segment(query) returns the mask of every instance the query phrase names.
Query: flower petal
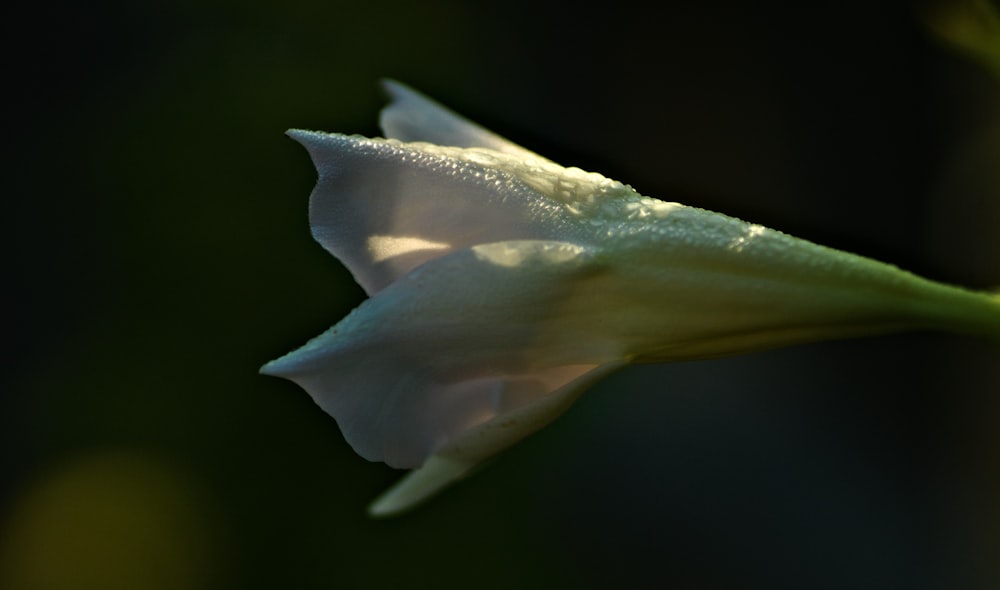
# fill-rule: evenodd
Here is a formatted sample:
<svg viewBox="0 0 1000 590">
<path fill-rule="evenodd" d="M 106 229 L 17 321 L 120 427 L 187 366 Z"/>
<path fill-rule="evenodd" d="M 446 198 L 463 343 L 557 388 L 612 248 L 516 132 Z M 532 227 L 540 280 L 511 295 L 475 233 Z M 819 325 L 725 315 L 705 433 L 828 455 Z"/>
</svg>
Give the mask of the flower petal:
<svg viewBox="0 0 1000 590">
<path fill-rule="evenodd" d="M 380 125 L 386 137 L 408 142 L 426 142 L 444 146 L 487 148 L 520 157 L 543 158 L 538 155 L 462 117 L 409 87 L 393 80 L 383 80 L 381 84 L 392 100 L 380 113 Z"/>
<path fill-rule="evenodd" d="M 336 326 L 293 353 L 265 365 L 261 372 L 291 379 L 304 388 L 337 421 L 350 445 L 364 458 L 403 468 L 419 467 L 433 453 L 448 447 L 471 429 L 532 404 L 598 366 L 623 360 L 617 342 L 601 340 L 568 344 L 552 337 L 551 321 L 561 321 L 560 307 L 583 287 L 595 273 L 602 272 L 592 252 L 583 246 L 549 241 L 515 241 L 477 246 L 428 262 L 362 304 Z M 477 455 L 459 453 L 464 460 Z"/>
<path fill-rule="evenodd" d="M 475 151 L 421 144 L 403 144 L 396 141 L 294 130 L 288 134 L 307 148 L 320 174 L 310 200 L 310 223 L 315 239 L 346 265 L 367 293 L 374 294 L 422 263 L 472 245 L 509 240 L 565 239 L 580 227 L 560 203 L 549 198 L 511 172 L 491 166 L 496 162 L 477 162 Z"/>
<path fill-rule="evenodd" d="M 420 467 L 414 470 L 377 498 L 368 509 L 372 516 L 390 516 L 410 509 L 452 483 L 462 478 L 482 462 L 549 424 L 568 409 L 592 384 L 624 366 L 625 362 L 610 362 L 581 371 L 579 367 L 568 367 L 549 375 L 555 382 L 569 378 L 564 384 L 545 396 L 468 430 L 434 454 Z"/>
</svg>

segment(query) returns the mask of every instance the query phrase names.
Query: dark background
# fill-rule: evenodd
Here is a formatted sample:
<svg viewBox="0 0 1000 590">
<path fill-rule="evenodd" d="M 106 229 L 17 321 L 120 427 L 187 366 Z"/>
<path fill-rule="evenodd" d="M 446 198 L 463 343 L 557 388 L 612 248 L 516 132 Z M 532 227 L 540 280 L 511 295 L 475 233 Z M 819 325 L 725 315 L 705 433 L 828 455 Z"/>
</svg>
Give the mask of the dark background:
<svg viewBox="0 0 1000 590">
<path fill-rule="evenodd" d="M 256 375 L 259 366 L 321 332 L 364 299 L 360 287 L 309 236 L 305 207 L 315 175 L 304 151 L 281 133 L 295 127 L 378 135 L 379 77 L 398 78 L 544 156 L 628 182 L 645 194 L 718 210 L 823 243 L 885 260 L 933 278 L 979 288 L 1000 286 L 1000 85 L 996 76 L 930 35 L 919 4 L 903 2 L 611 2 L 589 9 L 549 2 L 134 1 L 3 7 L 5 134 L 3 217 L 6 267 L 0 419 L 3 488 L 0 492 L 0 586 L 13 589 L 146 588 L 994 588 L 1000 581 L 1000 376 L 998 347 L 969 337 L 923 334 L 819 344 L 723 360 L 630 368 L 594 388 L 562 419 L 419 511 L 395 520 L 369 521 L 364 506 L 399 475 L 355 456 L 327 416 L 291 383 Z"/>
</svg>

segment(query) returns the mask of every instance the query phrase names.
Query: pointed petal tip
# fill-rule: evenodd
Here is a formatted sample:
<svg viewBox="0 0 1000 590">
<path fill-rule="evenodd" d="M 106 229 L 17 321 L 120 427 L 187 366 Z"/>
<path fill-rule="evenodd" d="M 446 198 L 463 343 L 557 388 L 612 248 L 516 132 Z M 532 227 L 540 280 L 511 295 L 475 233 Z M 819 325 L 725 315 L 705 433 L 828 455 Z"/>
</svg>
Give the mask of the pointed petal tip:
<svg viewBox="0 0 1000 590">
<path fill-rule="evenodd" d="M 332 133 L 299 129 L 288 129 L 285 134 L 305 148 L 317 170 L 321 176 L 329 171 L 338 169 L 337 164 L 347 154 L 356 150 L 358 146 L 372 141 L 357 135 L 352 136 L 336 133 Z"/>
<path fill-rule="evenodd" d="M 383 92 L 391 98 L 395 98 L 401 94 L 408 93 L 415 93 L 417 92 L 407 85 L 392 78 L 381 78 L 379 81 L 379 85 Z"/>
<path fill-rule="evenodd" d="M 303 145 L 313 142 L 328 134 L 325 133 L 301 129 L 292 128 L 285 131 L 285 135 Z"/>
<path fill-rule="evenodd" d="M 261 366 L 258 371 L 259 374 L 273 377 L 290 378 L 291 373 L 289 360 L 293 352 L 270 361 Z"/>
<path fill-rule="evenodd" d="M 272 376 L 277 377 L 281 376 L 276 368 L 276 364 L 278 359 L 267 362 L 258 369 L 258 374 L 268 376 Z"/>
<path fill-rule="evenodd" d="M 371 503 L 366 511 L 371 518 L 384 518 L 402 515 L 430 499 L 447 486 L 466 475 L 476 464 L 432 455 L 422 466 L 410 472 Z"/>
</svg>

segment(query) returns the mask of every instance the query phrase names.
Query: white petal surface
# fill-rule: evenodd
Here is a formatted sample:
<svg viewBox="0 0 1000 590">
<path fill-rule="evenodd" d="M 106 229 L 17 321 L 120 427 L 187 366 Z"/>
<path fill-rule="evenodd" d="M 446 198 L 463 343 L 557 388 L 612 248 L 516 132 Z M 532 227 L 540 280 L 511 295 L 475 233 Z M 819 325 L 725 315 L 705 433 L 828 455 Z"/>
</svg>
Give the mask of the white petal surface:
<svg viewBox="0 0 1000 590">
<path fill-rule="evenodd" d="M 288 134 L 308 148 L 320 175 L 310 201 L 310 223 L 314 237 L 349 268 L 357 281 L 371 295 L 424 262 L 476 244 L 523 239 L 555 239 L 579 233 L 579 228 L 560 202 L 553 201 L 511 173 L 474 160 L 477 153 L 422 144 L 405 144 L 390 140 L 293 130 Z"/>
<path fill-rule="evenodd" d="M 262 372 L 289 378 L 303 387 L 321 407 L 336 419 L 349 443 L 365 458 L 404 468 L 418 467 L 432 454 L 452 443 L 474 428 L 542 400 L 549 394 L 598 366 L 623 358 L 616 342 L 599 340 L 567 346 L 551 337 L 551 322 L 561 319 L 560 306 L 602 270 L 585 247 L 558 242 L 520 241 L 477 246 L 428 262 L 362 304 L 339 324 L 300 349 L 265 366 Z"/>
</svg>

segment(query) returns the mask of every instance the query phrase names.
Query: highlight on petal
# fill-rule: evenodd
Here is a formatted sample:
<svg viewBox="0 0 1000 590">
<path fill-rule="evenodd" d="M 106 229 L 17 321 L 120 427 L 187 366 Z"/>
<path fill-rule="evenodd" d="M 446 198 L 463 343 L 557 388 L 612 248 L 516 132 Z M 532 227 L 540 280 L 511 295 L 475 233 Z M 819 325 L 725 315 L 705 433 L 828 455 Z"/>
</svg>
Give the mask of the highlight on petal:
<svg viewBox="0 0 1000 590">
<path fill-rule="evenodd" d="M 515 175 L 469 158 L 456 158 L 456 151 L 427 144 L 405 144 L 395 141 L 294 130 L 288 134 L 307 148 L 320 174 L 310 200 L 310 223 L 314 237 L 332 254 L 342 261 L 369 295 L 374 294 L 426 261 L 477 244 L 520 239 L 549 239 L 565 235 L 572 222 L 561 204 L 551 200 Z M 434 247 L 391 248 L 403 244 Z"/>
<path fill-rule="evenodd" d="M 368 238 L 367 243 L 367 248 L 371 255 L 372 261 L 376 263 L 401 256 L 422 252 L 446 251 L 451 249 L 451 244 L 443 242 L 435 242 L 420 238 L 375 235 Z"/>
</svg>

